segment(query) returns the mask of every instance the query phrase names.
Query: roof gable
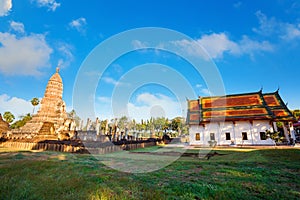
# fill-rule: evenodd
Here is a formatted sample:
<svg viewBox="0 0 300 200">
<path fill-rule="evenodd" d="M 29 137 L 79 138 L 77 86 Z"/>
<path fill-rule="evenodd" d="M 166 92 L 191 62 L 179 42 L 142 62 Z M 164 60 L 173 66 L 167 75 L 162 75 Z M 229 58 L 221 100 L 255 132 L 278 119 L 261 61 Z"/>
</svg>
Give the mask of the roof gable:
<svg viewBox="0 0 300 200">
<path fill-rule="evenodd" d="M 275 118 L 277 119 L 284 120 L 290 120 L 294 121 L 295 119 L 293 115 L 287 107 L 286 105 L 283 101 L 278 92 L 279 91 L 277 91 L 273 93 L 269 93 L 263 94 L 263 95 L 269 108 L 272 112 L 273 113 Z"/>
</svg>

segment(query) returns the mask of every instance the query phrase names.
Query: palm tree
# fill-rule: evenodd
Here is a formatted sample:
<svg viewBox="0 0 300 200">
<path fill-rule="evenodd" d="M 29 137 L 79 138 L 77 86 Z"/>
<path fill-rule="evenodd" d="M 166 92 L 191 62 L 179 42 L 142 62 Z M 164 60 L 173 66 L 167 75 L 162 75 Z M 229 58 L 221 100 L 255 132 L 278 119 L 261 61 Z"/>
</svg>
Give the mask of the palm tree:
<svg viewBox="0 0 300 200">
<path fill-rule="evenodd" d="M 4 120 L 10 124 L 10 123 L 14 121 L 15 117 L 11 112 L 7 111 L 6 111 L 3 116 Z"/>
<path fill-rule="evenodd" d="M 38 105 L 39 105 L 40 102 L 38 98 L 34 97 L 36 98 L 33 98 L 31 101 L 32 106 L 33 104 L 33 113 L 31 114 L 34 114 L 35 107 Z"/>
</svg>

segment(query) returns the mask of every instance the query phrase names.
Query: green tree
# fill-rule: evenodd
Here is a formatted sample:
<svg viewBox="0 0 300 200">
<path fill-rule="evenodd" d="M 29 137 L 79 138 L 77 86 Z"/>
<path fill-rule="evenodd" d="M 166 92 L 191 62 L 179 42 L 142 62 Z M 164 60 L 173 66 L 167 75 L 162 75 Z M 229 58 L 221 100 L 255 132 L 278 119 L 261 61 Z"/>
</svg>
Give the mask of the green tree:
<svg viewBox="0 0 300 200">
<path fill-rule="evenodd" d="M 109 131 L 105 129 L 108 128 L 107 122 L 108 124 L 108 119 L 104 119 L 106 120 L 101 120 L 100 124 L 101 122 L 101 128 L 100 128 L 102 132 L 102 133 L 107 134 L 107 132 L 105 131 Z"/>
<path fill-rule="evenodd" d="M 73 108 L 68 114 L 67 112 L 68 118 L 74 119 L 72 120 L 75 120 L 76 126 L 78 127 L 80 123 L 81 119 L 77 114 L 75 110 Z"/>
<path fill-rule="evenodd" d="M 283 122 L 278 121 L 277 120 L 276 125 L 278 128 L 282 128 L 283 126 Z"/>
<path fill-rule="evenodd" d="M 3 116 L 4 120 L 10 124 L 10 123 L 14 121 L 15 117 L 11 112 L 7 111 L 3 114 Z"/>
<path fill-rule="evenodd" d="M 31 120 L 32 117 L 31 117 L 30 113 L 26 114 L 28 115 L 20 116 L 20 119 L 12 124 L 11 127 L 12 129 L 16 129 L 21 127 L 25 125 L 29 120 Z"/>
<path fill-rule="evenodd" d="M 154 119 L 154 126 L 156 131 L 158 135 L 159 136 L 164 134 L 161 132 L 169 128 L 169 120 L 167 118 L 163 117 L 158 117 Z"/>
<path fill-rule="evenodd" d="M 38 104 L 39 105 L 40 102 L 38 98 L 34 97 L 31 101 L 31 103 L 33 106 L 33 110 L 32 114 L 34 114 L 35 108 Z"/>
<path fill-rule="evenodd" d="M 293 109 L 292 113 L 297 120 L 300 118 L 300 110 L 298 109 L 294 110 Z"/>
<path fill-rule="evenodd" d="M 171 129 L 178 132 L 179 135 L 186 134 L 188 134 L 188 125 L 186 123 L 185 119 L 182 117 L 177 117 L 173 119 L 172 120 L 171 125 Z"/>
<path fill-rule="evenodd" d="M 126 116 L 122 116 L 118 121 L 118 127 L 119 127 L 121 131 L 125 132 L 125 130 L 127 127 L 129 123 L 129 121 L 127 117 Z"/>
<path fill-rule="evenodd" d="M 280 136 L 280 132 L 279 131 L 275 132 L 271 132 L 270 130 L 266 130 L 266 132 L 267 136 L 271 138 L 271 139 L 277 143 L 278 143 L 282 142 L 285 138 L 286 137 Z"/>
</svg>

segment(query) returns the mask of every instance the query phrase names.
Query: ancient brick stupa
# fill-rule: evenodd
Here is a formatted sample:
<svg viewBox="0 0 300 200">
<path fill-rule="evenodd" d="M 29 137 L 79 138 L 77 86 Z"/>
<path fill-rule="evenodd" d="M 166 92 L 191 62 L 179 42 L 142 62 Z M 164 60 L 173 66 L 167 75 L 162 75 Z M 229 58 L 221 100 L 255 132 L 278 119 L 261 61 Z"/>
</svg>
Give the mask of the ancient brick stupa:
<svg viewBox="0 0 300 200">
<path fill-rule="evenodd" d="M 62 100 L 63 88 L 62 78 L 59 74 L 59 68 L 57 68 L 56 73 L 52 76 L 48 82 L 43 99 L 41 100 L 40 107 L 39 111 L 34 115 L 31 120 L 18 130 L 13 130 L 13 134 L 23 135 L 24 136 L 39 139 L 57 139 L 58 132 L 64 126 L 64 122 L 67 118 L 65 102 Z"/>
<path fill-rule="evenodd" d="M 10 130 L 9 127 L 9 123 L 7 123 L 7 122 L 3 120 L 1 113 L 0 114 L 0 136 L 1 138 L 2 134 L 7 133 L 8 130 Z"/>
</svg>

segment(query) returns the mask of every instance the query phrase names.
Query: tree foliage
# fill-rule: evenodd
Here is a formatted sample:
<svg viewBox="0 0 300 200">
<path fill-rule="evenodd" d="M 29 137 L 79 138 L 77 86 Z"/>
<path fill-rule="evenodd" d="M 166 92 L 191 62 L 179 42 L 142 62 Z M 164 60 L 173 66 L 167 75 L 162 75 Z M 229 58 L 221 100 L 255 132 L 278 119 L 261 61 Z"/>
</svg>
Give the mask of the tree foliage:
<svg viewBox="0 0 300 200">
<path fill-rule="evenodd" d="M 280 137 L 280 133 L 278 130 L 277 132 L 275 131 L 273 132 L 269 130 L 266 131 L 267 136 L 277 143 L 283 142 L 282 141 L 286 138 L 281 136 Z"/>
<path fill-rule="evenodd" d="M 31 114 L 33 114 L 36 106 L 39 105 L 40 102 L 38 98 L 34 97 L 31 101 L 31 103 L 33 106 L 33 113 Z"/>
<path fill-rule="evenodd" d="M 120 133 L 121 132 L 126 132 L 130 134 L 137 133 L 142 134 L 143 137 L 147 137 L 151 135 L 155 135 L 160 137 L 167 133 L 171 134 L 173 137 L 184 134 L 188 134 L 188 125 L 186 125 L 184 117 L 177 117 L 171 120 L 167 118 L 163 117 L 155 117 L 157 118 L 151 117 L 150 119 L 144 120 L 143 119 L 139 122 L 133 119 L 130 119 L 126 116 L 121 116 L 123 117 L 111 119 L 110 121 L 106 119 L 101 121 L 101 131 L 105 132 L 105 134 L 114 134 L 118 129 Z M 105 131 L 107 127 L 107 133 Z"/>
<path fill-rule="evenodd" d="M 81 119 L 77 114 L 75 110 L 73 109 L 68 113 L 67 114 L 68 118 L 75 120 L 76 126 L 78 126 L 78 128 L 81 120 Z"/>
<path fill-rule="evenodd" d="M 126 128 L 128 128 L 129 120 L 126 116 L 122 116 L 118 121 L 118 126 L 121 131 L 125 131 Z"/>
<path fill-rule="evenodd" d="M 11 123 L 14 121 L 15 117 L 11 112 L 7 111 L 5 113 L 4 111 L 3 118 L 4 120 L 10 124 Z"/>
<path fill-rule="evenodd" d="M 12 129 L 16 129 L 21 127 L 25 125 L 29 120 L 31 120 L 32 117 L 31 117 L 30 113 L 29 113 L 25 115 L 20 117 L 20 119 L 12 124 L 11 127 Z"/>
<path fill-rule="evenodd" d="M 298 109 L 294 110 L 293 109 L 292 113 L 297 120 L 300 118 L 300 110 Z"/>
</svg>

